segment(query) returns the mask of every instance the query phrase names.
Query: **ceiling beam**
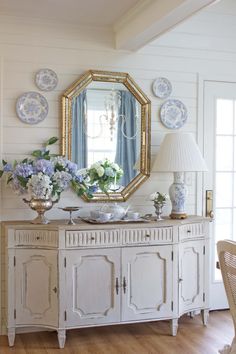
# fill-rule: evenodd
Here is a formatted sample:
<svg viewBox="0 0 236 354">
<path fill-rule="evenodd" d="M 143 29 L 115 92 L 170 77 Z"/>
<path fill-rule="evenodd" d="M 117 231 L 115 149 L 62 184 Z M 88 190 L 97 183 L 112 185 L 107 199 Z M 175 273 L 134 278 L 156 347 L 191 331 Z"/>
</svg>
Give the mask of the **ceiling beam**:
<svg viewBox="0 0 236 354">
<path fill-rule="evenodd" d="M 219 0 L 141 0 L 120 19 L 115 24 L 113 28 L 115 33 L 115 40 L 117 49 L 133 50 L 134 51 L 142 47 L 167 31 L 205 7 Z"/>
</svg>

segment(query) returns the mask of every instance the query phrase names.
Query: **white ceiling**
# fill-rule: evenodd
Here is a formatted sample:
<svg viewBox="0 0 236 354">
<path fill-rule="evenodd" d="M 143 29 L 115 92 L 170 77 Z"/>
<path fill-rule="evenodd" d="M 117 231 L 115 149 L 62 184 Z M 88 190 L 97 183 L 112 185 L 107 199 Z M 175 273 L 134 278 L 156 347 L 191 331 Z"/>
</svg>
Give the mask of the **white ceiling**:
<svg viewBox="0 0 236 354">
<path fill-rule="evenodd" d="M 17 16 L 39 18 L 43 18 L 49 20 L 53 20 L 65 22 L 73 24 L 82 25 L 107 26 L 111 26 L 129 10 L 141 0 L 0 0 L 0 14 L 3 14 L 13 16 Z"/>
<path fill-rule="evenodd" d="M 42 23 L 42 19 L 46 22 L 50 21 L 55 24 L 71 24 L 74 26 L 89 28 L 94 28 L 94 32 L 97 28 L 103 28 L 107 31 L 111 32 L 114 38 L 114 42 L 117 49 L 136 50 L 148 43 L 207 6 L 220 0 L 0 0 L 0 15 L 3 15 L 20 17 L 22 22 L 39 19 Z M 235 2 L 236 0 L 228 0 Z"/>
</svg>

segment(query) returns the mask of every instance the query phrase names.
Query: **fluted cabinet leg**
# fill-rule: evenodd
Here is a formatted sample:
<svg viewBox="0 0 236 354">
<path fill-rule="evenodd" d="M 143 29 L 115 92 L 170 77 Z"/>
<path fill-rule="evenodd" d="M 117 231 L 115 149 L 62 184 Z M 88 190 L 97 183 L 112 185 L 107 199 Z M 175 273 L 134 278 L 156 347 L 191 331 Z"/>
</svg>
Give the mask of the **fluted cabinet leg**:
<svg viewBox="0 0 236 354">
<path fill-rule="evenodd" d="M 176 319 L 172 319 L 171 322 L 171 332 L 172 336 L 176 336 L 177 335 L 178 325 L 178 318 L 174 318 Z"/>
<path fill-rule="evenodd" d="M 203 325 L 205 325 L 206 327 L 208 320 L 209 314 L 209 310 L 201 310 L 201 313 Z"/>
<path fill-rule="evenodd" d="M 14 346 L 15 338 L 15 329 L 13 326 L 12 328 L 8 328 L 8 342 L 10 347 Z"/>
<path fill-rule="evenodd" d="M 64 348 L 66 339 L 66 330 L 60 330 L 56 331 L 58 332 L 58 338 L 59 348 L 62 349 Z"/>
</svg>

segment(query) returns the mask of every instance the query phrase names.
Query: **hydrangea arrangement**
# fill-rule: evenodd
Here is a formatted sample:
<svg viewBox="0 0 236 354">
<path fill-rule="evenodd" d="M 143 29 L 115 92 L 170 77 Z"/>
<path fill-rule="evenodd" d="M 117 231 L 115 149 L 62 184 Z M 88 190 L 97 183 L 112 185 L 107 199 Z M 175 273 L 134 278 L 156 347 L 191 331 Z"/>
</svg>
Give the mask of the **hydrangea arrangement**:
<svg viewBox="0 0 236 354">
<path fill-rule="evenodd" d="M 102 160 L 104 161 L 99 161 L 93 164 L 87 169 L 87 173 L 91 184 L 96 186 L 103 192 L 107 194 L 112 184 L 113 185 L 117 185 L 117 184 L 122 176 L 123 175 L 123 171 L 119 165 L 106 159 Z"/>
<path fill-rule="evenodd" d="M 46 199 L 50 197 L 59 198 L 62 191 L 69 187 L 71 187 L 79 196 L 85 194 L 91 198 L 95 188 L 89 184 L 85 176 L 81 172 L 76 164 L 61 156 L 51 154 L 48 147 L 56 142 L 59 138 L 52 137 L 45 143 L 43 148 L 32 152 L 32 158 L 27 158 L 19 162 L 16 161 L 12 164 L 2 160 L 3 168 L 0 172 L 0 177 L 6 174 L 7 182 L 17 194 L 24 194 L 29 193 L 33 198 L 42 199 Z"/>
<path fill-rule="evenodd" d="M 150 195 L 150 200 L 154 201 L 154 203 L 164 204 L 162 205 L 164 205 L 169 198 L 170 197 L 166 194 L 158 192 L 156 192 Z"/>
</svg>

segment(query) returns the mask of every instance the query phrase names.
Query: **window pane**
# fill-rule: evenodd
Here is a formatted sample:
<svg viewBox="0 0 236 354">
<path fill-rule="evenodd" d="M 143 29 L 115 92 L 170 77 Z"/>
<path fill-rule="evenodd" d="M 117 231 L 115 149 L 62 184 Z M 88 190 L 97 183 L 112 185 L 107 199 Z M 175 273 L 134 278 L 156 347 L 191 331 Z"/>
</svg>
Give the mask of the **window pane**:
<svg viewBox="0 0 236 354">
<path fill-rule="evenodd" d="M 233 100 L 219 99 L 217 99 L 217 102 L 216 107 L 217 111 L 216 113 L 217 119 L 216 130 L 217 134 L 233 134 Z"/>
<path fill-rule="evenodd" d="M 216 139 L 216 170 L 221 171 L 232 171 L 233 169 L 233 137 L 231 136 L 217 136 Z"/>
<path fill-rule="evenodd" d="M 217 172 L 216 175 L 216 207 L 232 207 L 232 203 L 233 195 L 232 197 L 233 192 L 232 187 L 233 174 L 231 173 L 221 173 Z"/>
<path fill-rule="evenodd" d="M 232 209 L 216 209 L 215 212 L 215 241 L 216 243 L 220 240 L 227 238 L 228 239 L 232 239 Z"/>
</svg>

